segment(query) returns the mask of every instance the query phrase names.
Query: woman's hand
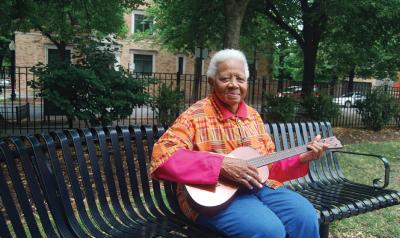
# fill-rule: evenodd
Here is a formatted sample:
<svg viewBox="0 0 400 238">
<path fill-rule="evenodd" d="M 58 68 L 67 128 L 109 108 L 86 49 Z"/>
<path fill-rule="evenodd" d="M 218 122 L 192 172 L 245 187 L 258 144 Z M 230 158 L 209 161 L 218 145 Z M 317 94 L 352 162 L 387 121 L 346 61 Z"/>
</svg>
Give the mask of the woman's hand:
<svg viewBox="0 0 400 238">
<path fill-rule="evenodd" d="M 329 144 L 320 142 L 321 138 L 320 134 L 319 136 L 318 134 L 314 139 L 307 147 L 309 150 L 309 151 L 300 155 L 300 161 L 303 163 L 309 162 L 309 161 L 318 159 L 322 156 L 329 146 Z"/>
<path fill-rule="evenodd" d="M 253 166 L 249 165 L 245 160 L 241 160 L 236 158 L 228 157 L 223 158 L 222 166 L 220 172 L 220 176 L 240 184 L 251 190 L 254 186 L 258 188 L 262 188 L 262 182 L 260 177 L 259 177 L 257 169 Z"/>
</svg>

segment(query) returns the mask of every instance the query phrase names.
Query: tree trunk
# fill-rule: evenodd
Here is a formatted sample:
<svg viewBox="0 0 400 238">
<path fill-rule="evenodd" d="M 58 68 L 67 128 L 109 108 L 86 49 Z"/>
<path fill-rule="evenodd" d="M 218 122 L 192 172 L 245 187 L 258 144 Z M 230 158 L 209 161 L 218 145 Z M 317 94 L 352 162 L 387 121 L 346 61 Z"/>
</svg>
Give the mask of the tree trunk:
<svg viewBox="0 0 400 238">
<path fill-rule="evenodd" d="M 233 48 L 238 49 L 239 47 L 240 34 L 242 21 L 246 11 L 249 0 L 224 0 L 225 21 L 225 25 L 224 42 L 223 48 Z"/>
<path fill-rule="evenodd" d="M 353 92 L 354 88 L 354 83 L 355 71 L 355 67 L 353 66 L 350 71 L 349 74 L 349 78 L 347 91 L 349 92 Z"/>
<path fill-rule="evenodd" d="M 329 89 L 330 96 L 334 96 L 334 89 L 336 84 L 338 80 L 338 77 L 335 73 L 330 81 L 330 91 Z"/>
<path fill-rule="evenodd" d="M 4 43 L 5 44 L 1 44 L 0 49 L 0 67 L 4 66 L 3 65 L 3 62 L 4 56 L 6 53 L 7 52 L 6 47 L 8 47 L 8 45 Z"/>
<path fill-rule="evenodd" d="M 305 96 L 309 96 L 312 94 L 315 81 L 315 74 L 316 60 L 317 54 L 318 42 L 314 42 L 310 40 L 309 41 L 305 40 L 305 46 L 303 51 L 304 55 L 304 68 L 303 73 L 302 92 L 303 92 Z"/>
<path fill-rule="evenodd" d="M 67 120 L 68 126 L 69 128 L 73 128 L 73 118 L 72 117 L 68 117 L 67 115 Z"/>
<path fill-rule="evenodd" d="M 285 57 L 282 52 L 280 52 L 279 59 L 279 67 L 278 84 L 278 92 L 283 92 L 284 76 L 285 78 L 284 71 L 284 57 Z"/>
<path fill-rule="evenodd" d="M 271 42 L 267 42 L 262 46 L 260 47 L 264 48 L 266 53 L 265 54 L 266 59 L 267 69 L 266 75 L 265 75 L 268 80 L 270 80 L 274 77 L 272 77 L 272 72 L 273 56 L 274 48 L 272 43 Z M 263 87 L 262 90 L 266 90 L 268 89 Z"/>
</svg>

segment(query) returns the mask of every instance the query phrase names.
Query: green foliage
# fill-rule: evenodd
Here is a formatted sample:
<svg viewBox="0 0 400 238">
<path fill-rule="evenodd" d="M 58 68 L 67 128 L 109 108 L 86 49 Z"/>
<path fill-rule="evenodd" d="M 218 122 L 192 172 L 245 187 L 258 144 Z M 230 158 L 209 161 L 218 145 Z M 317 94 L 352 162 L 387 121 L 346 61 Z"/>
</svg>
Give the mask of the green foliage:
<svg viewBox="0 0 400 238">
<path fill-rule="evenodd" d="M 324 1 L 320 0 L 310 1 L 264 1 L 257 0 L 249 2 L 241 30 L 241 48 L 250 55 L 256 47 L 258 56 L 263 54 L 272 59 L 273 72 L 275 77 L 305 81 L 311 80 L 303 87 L 311 92 L 314 81 L 324 81 L 346 78 L 352 69 L 356 68 L 356 76 L 366 77 L 389 78 L 395 77 L 400 58 L 398 57 L 400 37 L 399 39 L 400 2 L 395 0 L 379 1 L 370 0 L 362 1 Z M 229 1 L 182 1 L 171 1 L 155 0 L 149 12 L 158 21 L 155 26 L 157 34 L 149 35 L 159 37 L 162 45 L 174 51 L 192 52 L 195 46 L 202 46 L 212 48 L 221 48 L 225 26 L 224 3 Z M 274 51 L 262 52 L 268 44 L 274 47 Z M 318 57 L 314 63 L 315 53 Z"/>
<path fill-rule="evenodd" d="M 170 1 L 158 0 L 154 0 L 147 12 L 152 17 L 157 21 L 153 28 L 156 35 L 162 46 L 172 51 L 179 51 L 187 53 L 194 53 L 195 47 L 214 48 L 218 48 L 222 47 L 222 42 L 224 30 L 224 19 L 223 12 L 224 1 L 213 0 L 211 1 L 185 0 Z"/>
<path fill-rule="evenodd" d="M 288 121 L 293 121 L 299 119 L 312 120 L 317 121 L 326 120 L 330 120 L 338 116 L 340 112 L 339 106 L 332 102 L 332 97 L 324 95 L 316 96 L 308 96 L 301 98 L 297 98 L 292 96 L 288 96 L 280 97 L 277 95 L 268 94 L 264 97 L 263 102 L 262 113 L 265 120 L 272 121 L 277 121 L 281 122 Z"/>
<path fill-rule="evenodd" d="M 301 104 L 303 112 L 301 116 L 305 118 L 303 119 L 318 121 L 326 120 L 330 120 L 338 116 L 340 112 L 340 110 L 339 106 L 332 101 L 332 97 L 322 94 L 319 96 L 306 96 L 302 99 Z"/>
<path fill-rule="evenodd" d="M 276 79 L 281 78 L 285 80 L 302 81 L 303 73 L 303 61 L 302 56 L 303 54 L 300 49 L 297 45 L 290 42 L 285 42 L 282 39 L 282 43 L 274 46 L 272 66 L 272 76 Z"/>
<path fill-rule="evenodd" d="M 367 94 L 365 101 L 357 101 L 356 104 L 359 113 L 361 114 L 362 120 L 367 127 L 375 131 L 379 131 L 389 122 L 393 119 L 396 114 L 400 111 L 400 106 L 398 100 L 383 90 L 379 89 Z"/>
<path fill-rule="evenodd" d="M 163 125 L 171 125 L 176 118 L 177 114 L 183 109 L 183 92 L 177 91 L 175 88 L 174 90 L 172 85 L 167 85 L 166 83 L 162 83 L 159 89 L 158 95 L 152 98 L 151 103 L 152 108 L 155 112 L 158 118 L 158 122 Z"/>
<path fill-rule="evenodd" d="M 9 55 L 10 55 L 9 46 L 10 41 L 11 43 L 13 32 L 14 34 L 14 26 L 15 16 L 14 16 L 12 11 L 10 11 L 11 8 L 13 4 L 13 1 L 9 0 L 4 0 L 0 2 L 0 14 L 1 18 L 0 25 L 0 67 L 8 63 L 8 65 L 10 60 Z"/>
<path fill-rule="evenodd" d="M 297 101 L 292 97 L 288 96 L 280 97 L 278 95 L 268 94 L 263 98 L 263 104 L 262 113 L 265 120 L 270 121 L 277 122 L 292 121 L 295 119 L 297 108 Z"/>
<path fill-rule="evenodd" d="M 40 65 L 33 68 L 33 73 L 38 77 L 38 81 L 30 81 L 31 87 L 41 90 L 42 95 L 46 101 L 50 102 L 70 119 L 81 119 L 92 126 L 109 124 L 115 120 L 124 118 L 130 115 L 134 107 L 146 103 L 149 98 L 148 94 L 145 90 L 145 85 L 143 81 L 135 79 L 121 67 L 117 70 L 114 69 L 115 57 L 111 48 L 92 41 L 80 47 L 82 55 L 77 56 L 79 64 L 71 65 L 66 63 L 50 64 L 46 66 Z"/>
<path fill-rule="evenodd" d="M 0 3 L 0 14 L 1 18 L 0 25 L 0 67 L 3 56 L 8 55 L 8 45 L 16 31 L 28 32 L 32 30 L 39 31 L 51 41 L 59 49 L 63 51 L 66 45 L 77 43 L 81 37 L 114 35 L 123 36 L 127 31 L 124 22 L 124 14 L 128 9 L 132 9 L 140 5 L 145 5 L 144 0 L 117 0 L 111 1 L 105 0 L 83 1 L 73 1 L 51 0 L 47 1 L 27 0 L 22 1 L 8 0 L 2 0 Z"/>
</svg>

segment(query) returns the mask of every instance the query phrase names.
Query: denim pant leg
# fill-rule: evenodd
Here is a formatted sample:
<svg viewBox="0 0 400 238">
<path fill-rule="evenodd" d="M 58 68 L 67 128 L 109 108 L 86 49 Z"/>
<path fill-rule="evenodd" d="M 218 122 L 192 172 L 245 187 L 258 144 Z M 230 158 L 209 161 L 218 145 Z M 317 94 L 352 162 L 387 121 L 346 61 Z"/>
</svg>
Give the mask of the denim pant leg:
<svg viewBox="0 0 400 238">
<path fill-rule="evenodd" d="M 223 233 L 229 237 L 235 237 L 252 238 L 261 237 L 284 238 L 286 233 L 283 225 L 279 218 L 253 194 L 239 195 L 228 207 L 218 214 L 210 217 L 201 214 L 196 221 L 198 224 L 205 226 Z"/>
<path fill-rule="evenodd" d="M 302 237 L 308 237 L 310 238 L 319 237 L 319 226 L 317 214 L 314 208 L 310 202 L 299 194 L 283 187 L 274 190 L 267 187 L 265 187 L 258 191 L 255 195 L 278 216 L 284 225 L 287 234 L 289 238 Z"/>
</svg>

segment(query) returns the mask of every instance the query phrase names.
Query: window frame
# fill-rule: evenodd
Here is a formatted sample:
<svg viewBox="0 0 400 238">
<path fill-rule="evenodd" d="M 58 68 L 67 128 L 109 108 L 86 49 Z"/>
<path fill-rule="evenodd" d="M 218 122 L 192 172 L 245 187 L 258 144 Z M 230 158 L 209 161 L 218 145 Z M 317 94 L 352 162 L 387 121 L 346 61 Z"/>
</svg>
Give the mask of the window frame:
<svg viewBox="0 0 400 238">
<path fill-rule="evenodd" d="M 131 16 L 131 33 L 134 34 L 135 34 L 135 15 L 143 15 L 141 16 L 146 17 L 146 15 L 143 10 L 133 10 Z M 152 24 L 154 24 L 154 20 L 153 18 Z"/>
<path fill-rule="evenodd" d="M 52 45 L 44 45 L 45 55 L 45 64 L 48 65 L 49 61 L 48 63 L 49 57 L 49 50 L 60 50 L 56 47 L 58 46 Z M 72 63 L 72 57 L 73 47 L 71 46 L 66 46 L 65 50 L 68 51 L 70 51 L 70 63 Z"/>
<path fill-rule="evenodd" d="M 155 58 L 156 52 L 152 51 L 135 50 L 131 50 L 131 58 L 130 56 L 131 61 L 131 65 L 133 65 L 135 64 L 134 61 L 135 54 L 144 55 L 151 55 L 152 57 L 152 72 L 150 73 L 154 73 L 156 72 L 156 68 L 155 64 L 156 62 Z M 132 73 L 136 73 L 135 70 L 135 69 L 133 69 Z M 138 73 L 142 73 L 144 72 L 140 72 Z M 136 66 L 134 67 L 136 68 Z"/>
<path fill-rule="evenodd" d="M 183 63 L 182 70 L 181 74 L 185 74 L 186 72 L 186 56 L 182 54 L 177 54 L 176 57 L 176 72 L 180 71 L 179 70 L 179 58 L 183 57 L 181 58 L 183 58 Z"/>
</svg>

